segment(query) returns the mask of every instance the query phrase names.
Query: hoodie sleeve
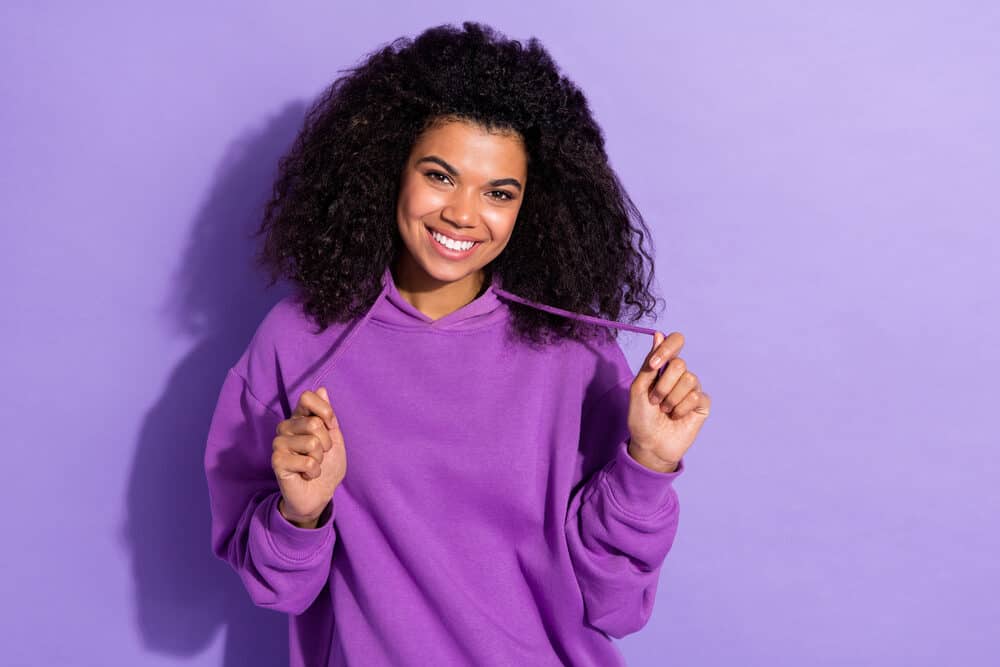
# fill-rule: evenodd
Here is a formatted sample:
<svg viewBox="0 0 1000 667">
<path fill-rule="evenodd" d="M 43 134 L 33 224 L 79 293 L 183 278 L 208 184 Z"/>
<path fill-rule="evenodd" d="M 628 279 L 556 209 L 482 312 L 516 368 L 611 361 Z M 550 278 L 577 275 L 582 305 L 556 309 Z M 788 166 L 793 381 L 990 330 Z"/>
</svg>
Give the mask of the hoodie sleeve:
<svg viewBox="0 0 1000 667">
<path fill-rule="evenodd" d="M 271 466 L 272 448 L 277 426 L 284 418 L 259 400 L 250 389 L 246 380 L 234 367 L 226 375 L 210 425 L 204 459 L 211 508 L 211 547 L 216 556 L 225 561 L 236 571 L 255 605 L 286 613 L 300 614 L 310 606 L 328 580 L 335 540 L 333 501 L 325 509 L 316 529 L 299 528 L 284 518 L 278 510 L 280 488 Z"/>
<path fill-rule="evenodd" d="M 683 459 L 673 473 L 661 473 L 647 468 L 628 455 L 627 417 L 631 376 L 622 379 L 594 401 L 585 401 L 580 438 L 580 453 L 584 459 L 596 459 L 598 467 L 586 481 L 577 482 L 578 491 L 571 497 L 565 527 L 571 559 L 584 602 L 586 623 L 613 637 L 621 638 L 643 628 L 651 616 L 661 567 L 672 545 L 678 527 L 679 501 L 673 482 L 684 470 Z"/>
</svg>

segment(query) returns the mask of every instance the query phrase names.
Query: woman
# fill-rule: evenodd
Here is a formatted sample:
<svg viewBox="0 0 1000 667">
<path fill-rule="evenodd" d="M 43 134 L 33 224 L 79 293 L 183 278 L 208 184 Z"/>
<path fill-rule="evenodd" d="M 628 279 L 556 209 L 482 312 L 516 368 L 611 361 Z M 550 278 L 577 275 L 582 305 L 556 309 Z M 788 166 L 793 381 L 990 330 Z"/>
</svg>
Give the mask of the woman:
<svg viewBox="0 0 1000 667">
<path fill-rule="evenodd" d="M 659 571 L 676 534 L 680 506 L 672 482 L 684 471 L 683 457 L 708 414 L 710 399 L 678 355 L 684 338 L 615 321 L 625 303 L 638 319 L 653 310 L 642 246 L 645 225 L 609 165 L 601 133 L 581 92 L 562 75 L 540 43 L 506 40 L 486 26 L 465 22 L 462 30 L 443 25 L 386 46 L 332 85 L 312 109 L 280 172 L 262 227 L 261 264 L 299 288 L 272 308 L 225 379 L 208 434 L 205 465 L 211 500 L 213 552 L 234 567 L 255 604 L 290 614 L 291 665 L 622 665 L 612 641 L 644 626 L 652 611 Z M 615 337 L 619 327 L 653 334 L 653 348 L 635 377 Z"/>
</svg>

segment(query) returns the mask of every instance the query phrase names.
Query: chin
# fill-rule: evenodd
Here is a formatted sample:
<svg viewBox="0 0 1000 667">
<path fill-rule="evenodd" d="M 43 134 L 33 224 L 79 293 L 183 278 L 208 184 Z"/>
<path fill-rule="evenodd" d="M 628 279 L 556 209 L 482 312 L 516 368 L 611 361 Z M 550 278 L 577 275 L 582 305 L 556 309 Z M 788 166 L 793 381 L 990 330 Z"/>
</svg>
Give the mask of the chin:
<svg viewBox="0 0 1000 667">
<path fill-rule="evenodd" d="M 432 261 L 430 265 L 421 263 L 421 267 L 426 274 L 441 282 L 456 282 L 481 271 L 483 267 L 474 265 L 458 266 L 443 266 Z"/>
</svg>

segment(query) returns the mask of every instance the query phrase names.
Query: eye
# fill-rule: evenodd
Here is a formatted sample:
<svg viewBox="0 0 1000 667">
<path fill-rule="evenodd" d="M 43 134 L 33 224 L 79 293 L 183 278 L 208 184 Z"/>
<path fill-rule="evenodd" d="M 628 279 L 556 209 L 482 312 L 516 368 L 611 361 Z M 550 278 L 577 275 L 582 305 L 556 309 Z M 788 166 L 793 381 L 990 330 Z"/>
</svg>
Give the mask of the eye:
<svg viewBox="0 0 1000 667">
<path fill-rule="evenodd" d="M 504 196 L 502 197 L 494 197 L 495 199 L 506 200 L 511 200 L 515 198 L 506 191 L 502 191 L 498 190 L 496 191 L 492 191 L 491 194 L 498 193 Z"/>
<path fill-rule="evenodd" d="M 433 180 L 440 182 L 451 182 L 447 175 L 437 171 L 429 171 L 424 173 Z M 439 175 L 444 181 L 437 179 Z"/>
</svg>

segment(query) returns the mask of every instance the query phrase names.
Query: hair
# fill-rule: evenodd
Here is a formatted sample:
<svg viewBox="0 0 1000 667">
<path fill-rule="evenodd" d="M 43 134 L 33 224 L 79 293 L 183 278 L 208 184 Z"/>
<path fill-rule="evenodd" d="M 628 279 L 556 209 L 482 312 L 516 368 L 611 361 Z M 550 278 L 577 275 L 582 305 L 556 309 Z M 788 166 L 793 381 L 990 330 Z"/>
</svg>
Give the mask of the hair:
<svg viewBox="0 0 1000 667">
<path fill-rule="evenodd" d="M 323 331 L 331 324 L 362 316 L 381 291 L 381 276 L 403 247 L 395 216 L 399 179 L 414 144 L 423 131 L 445 120 L 465 120 L 491 131 L 516 133 L 522 139 L 527 158 L 527 186 L 508 245 L 486 268 L 488 277 L 496 272 L 503 288 L 521 297 L 568 310 L 616 320 L 628 313 L 633 322 L 652 312 L 658 301 L 648 290 L 653 278 L 652 256 L 643 248 L 650 231 L 609 163 L 602 133 L 581 90 L 561 72 L 545 48 L 533 36 L 525 44 L 502 36 L 489 26 L 466 20 L 460 29 L 447 24 L 429 28 L 413 39 L 401 37 L 371 53 L 333 82 L 307 110 L 301 131 L 280 161 L 273 191 L 264 208 L 264 220 L 253 236 L 266 236 L 254 260 L 271 274 L 268 288 L 283 276 L 295 284 L 303 307 Z M 522 341 L 548 344 L 553 338 L 587 339 L 594 325 L 511 302 L 511 323 Z"/>
</svg>

